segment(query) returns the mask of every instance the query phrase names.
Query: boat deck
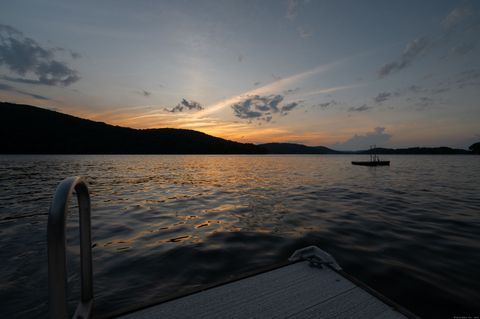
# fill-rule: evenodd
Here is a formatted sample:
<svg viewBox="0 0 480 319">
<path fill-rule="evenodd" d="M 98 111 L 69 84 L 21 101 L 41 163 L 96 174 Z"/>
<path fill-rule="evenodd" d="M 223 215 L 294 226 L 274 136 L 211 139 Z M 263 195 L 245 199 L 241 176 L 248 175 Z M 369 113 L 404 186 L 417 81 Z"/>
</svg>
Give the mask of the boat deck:
<svg viewBox="0 0 480 319">
<path fill-rule="evenodd" d="M 311 267 L 309 260 L 294 263 L 263 273 L 209 289 L 120 316 L 125 319 L 149 318 L 263 318 L 404 318 L 411 317 L 408 313 L 404 316 L 401 309 L 395 309 L 396 305 L 389 305 L 367 291 L 345 277 L 339 272 L 328 266 Z"/>
</svg>

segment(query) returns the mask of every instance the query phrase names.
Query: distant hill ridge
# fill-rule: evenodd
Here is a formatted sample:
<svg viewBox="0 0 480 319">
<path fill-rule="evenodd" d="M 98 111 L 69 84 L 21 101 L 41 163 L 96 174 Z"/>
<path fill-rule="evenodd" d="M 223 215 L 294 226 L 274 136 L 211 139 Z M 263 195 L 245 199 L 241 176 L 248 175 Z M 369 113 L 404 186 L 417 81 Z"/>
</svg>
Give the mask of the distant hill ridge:
<svg viewBox="0 0 480 319">
<path fill-rule="evenodd" d="M 135 129 L 110 125 L 105 123 L 88 120 L 61 113 L 27 105 L 20 105 L 0 102 L 0 153 L 21 154 L 259 154 L 266 153 L 266 150 L 253 144 L 247 144 L 235 142 L 215 137 L 194 130 L 164 128 L 158 129 Z"/>
<path fill-rule="evenodd" d="M 268 143 L 264 144 L 258 144 L 267 150 L 271 154 L 344 154 L 348 152 L 337 151 L 323 146 L 318 146 L 312 147 L 301 144 L 289 143 Z"/>
<path fill-rule="evenodd" d="M 372 150 L 366 150 L 354 152 L 360 154 L 397 154 L 401 155 L 418 154 L 432 155 L 439 154 L 446 154 L 444 155 L 453 154 L 471 154 L 471 152 L 463 149 L 458 149 L 447 147 L 410 147 L 408 148 L 389 149 L 387 148 L 376 148 Z"/>
<path fill-rule="evenodd" d="M 398 154 L 402 155 L 415 154 L 459 154 L 470 154 L 473 152 L 461 149 L 455 149 L 447 147 L 417 147 L 393 149 L 385 148 L 375 148 L 371 150 L 347 151 L 338 151 L 322 146 L 309 147 L 301 144 L 289 143 L 268 143 L 258 145 L 263 147 L 271 154 Z"/>
<path fill-rule="evenodd" d="M 470 146 L 470 151 L 445 147 L 428 148 L 424 147 L 417 147 L 397 149 L 377 148 L 373 150 L 351 151 L 338 151 L 322 146 L 315 147 L 292 143 L 269 143 L 257 145 L 230 141 L 192 130 L 166 128 L 152 129 L 135 129 L 111 125 L 81 118 L 33 106 L 0 102 L 0 154 L 368 154 L 372 152 L 379 154 L 466 154 L 479 153 L 479 142 Z"/>
</svg>

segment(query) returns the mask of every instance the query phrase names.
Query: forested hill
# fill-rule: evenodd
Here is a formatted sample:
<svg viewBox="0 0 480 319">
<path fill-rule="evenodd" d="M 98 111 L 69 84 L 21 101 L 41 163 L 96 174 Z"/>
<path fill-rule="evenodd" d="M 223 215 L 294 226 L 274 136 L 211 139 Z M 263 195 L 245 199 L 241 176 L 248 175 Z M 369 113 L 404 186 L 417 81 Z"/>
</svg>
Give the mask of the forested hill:
<svg viewBox="0 0 480 319">
<path fill-rule="evenodd" d="M 110 125 L 105 123 L 92 121 L 45 109 L 32 106 L 0 102 L 0 153 L 7 154 L 124 154 L 259 154 L 267 152 L 264 148 L 251 144 L 245 144 L 214 137 L 197 131 L 180 129 L 163 128 L 159 129 L 135 129 Z"/>
</svg>

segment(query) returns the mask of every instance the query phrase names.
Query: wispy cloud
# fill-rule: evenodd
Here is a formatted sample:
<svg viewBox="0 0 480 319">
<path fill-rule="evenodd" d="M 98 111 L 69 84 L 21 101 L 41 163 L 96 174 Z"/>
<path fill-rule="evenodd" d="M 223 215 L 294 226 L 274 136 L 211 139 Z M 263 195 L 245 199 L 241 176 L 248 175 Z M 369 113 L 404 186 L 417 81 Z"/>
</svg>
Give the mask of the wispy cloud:
<svg viewBox="0 0 480 319">
<path fill-rule="evenodd" d="M 314 105 L 311 107 L 320 107 L 322 109 L 326 109 L 333 106 L 337 105 L 338 103 L 337 101 L 332 99 L 332 100 L 325 102 Z"/>
<path fill-rule="evenodd" d="M 377 72 L 380 77 L 385 77 L 391 74 L 402 70 L 409 67 L 419 58 L 434 48 L 441 47 L 453 39 L 460 37 L 460 32 L 472 31 L 474 27 L 480 26 L 478 13 L 471 7 L 464 4 L 453 9 L 441 22 L 442 29 L 439 34 L 419 37 L 409 42 L 399 57 L 395 60 L 384 64 Z M 475 42 L 469 42 L 454 46 L 450 51 L 453 55 L 465 55 L 475 48 Z"/>
<path fill-rule="evenodd" d="M 454 54 L 461 56 L 465 55 L 474 50 L 475 48 L 475 43 L 462 43 L 462 44 L 455 46 L 451 49 L 451 53 Z"/>
<path fill-rule="evenodd" d="M 451 88 L 445 87 L 438 87 L 440 88 L 435 88 L 431 90 L 432 94 L 439 94 L 447 92 L 451 90 Z"/>
<path fill-rule="evenodd" d="M 409 92 L 417 93 L 424 92 L 427 90 L 423 87 L 416 85 L 411 85 L 407 87 L 404 91 Z M 402 94 L 400 93 L 399 93 L 397 94 Z"/>
<path fill-rule="evenodd" d="M 193 110 L 200 111 L 204 109 L 203 107 L 200 103 L 193 101 L 189 101 L 185 99 L 182 99 L 182 101 L 174 107 L 170 109 L 166 108 L 163 110 L 173 113 L 180 112 L 189 111 Z"/>
<path fill-rule="evenodd" d="M 439 82 L 436 87 L 425 87 L 413 84 L 413 85 L 390 92 L 382 92 L 372 98 L 373 102 L 380 105 L 384 102 L 396 98 L 405 96 L 407 102 L 415 102 L 415 105 L 422 109 L 433 104 L 437 98 L 435 96 L 449 91 L 453 88 L 461 88 L 474 85 L 480 85 L 480 72 L 476 73 L 474 68 L 460 73 L 447 81 Z"/>
<path fill-rule="evenodd" d="M 428 37 L 424 36 L 416 39 L 408 43 L 401 55 L 397 60 L 385 64 L 379 69 L 378 73 L 380 77 L 384 77 L 394 72 L 397 72 L 410 66 L 414 61 L 417 58 L 426 52 L 431 45 L 431 41 Z"/>
<path fill-rule="evenodd" d="M 274 74 L 271 74 L 272 78 L 276 81 L 283 79 L 282 78 L 282 76 Z"/>
<path fill-rule="evenodd" d="M 332 93 L 343 90 L 361 87 L 367 85 L 366 83 L 361 83 L 359 84 L 355 84 L 349 85 L 339 86 L 324 88 L 319 89 L 305 92 L 300 94 L 300 97 L 305 98 L 305 97 L 318 95 Z"/>
<path fill-rule="evenodd" d="M 470 86 L 476 86 L 480 85 L 480 69 L 476 68 L 471 68 L 473 69 L 463 71 L 459 73 L 454 81 L 458 86 L 458 88 L 464 88 Z"/>
<path fill-rule="evenodd" d="M 3 76 L 2 78 L 8 81 L 27 84 L 31 84 L 55 86 L 67 86 L 79 80 L 78 72 L 70 68 L 66 63 L 56 59 L 55 53 L 65 49 L 57 48 L 50 48 L 44 47 L 34 40 L 28 37 L 25 37 L 23 33 L 10 26 L 0 24 L 0 66 L 3 65 L 15 76 Z"/>
<path fill-rule="evenodd" d="M 300 88 L 296 87 L 298 88 L 292 89 L 288 89 L 283 91 L 284 96 L 285 95 L 289 95 L 298 93 L 300 90 Z"/>
<path fill-rule="evenodd" d="M 392 93 L 388 92 L 381 92 L 383 93 L 379 93 L 374 99 L 375 103 L 379 104 L 388 100 L 392 97 Z"/>
<path fill-rule="evenodd" d="M 312 36 L 313 34 L 313 33 L 312 29 L 306 26 L 299 26 L 298 28 L 297 26 L 297 31 L 300 37 L 304 39 L 306 39 Z"/>
<path fill-rule="evenodd" d="M 362 112 L 367 111 L 371 109 L 372 109 L 372 107 L 367 105 L 368 104 L 363 104 L 363 105 L 356 107 L 350 107 L 348 110 L 348 112 Z"/>
<path fill-rule="evenodd" d="M 430 98 L 431 97 L 421 96 L 416 103 L 416 105 L 422 108 L 425 108 L 432 105 L 434 103 L 434 99 Z"/>
<path fill-rule="evenodd" d="M 441 81 L 437 83 L 437 88 L 432 89 L 432 93 L 442 93 L 454 89 L 464 89 L 470 87 L 480 86 L 480 68 L 472 68 L 470 69 L 464 70 L 460 72 L 445 80 Z"/>
<path fill-rule="evenodd" d="M 299 4 L 299 0 L 288 0 L 287 5 L 287 10 L 286 17 L 290 20 L 295 20 L 296 16 L 297 18 Z"/>
<path fill-rule="evenodd" d="M 0 91 L 12 92 L 27 96 L 40 100 L 50 100 L 50 98 L 46 97 L 45 96 L 32 93 L 17 89 L 9 85 L 2 83 L 0 83 Z"/>
<path fill-rule="evenodd" d="M 446 30 L 451 30 L 463 24 L 469 17 L 473 16 L 474 12 L 474 10 L 470 7 L 463 5 L 453 9 L 442 21 L 441 24 Z"/>
<path fill-rule="evenodd" d="M 70 54 L 73 59 L 78 59 L 82 57 L 82 55 L 80 53 L 69 50 Z"/>
<path fill-rule="evenodd" d="M 372 98 L 373 102 L 380 105 L 384 102 L 388 101 L 392 99 L 407 95 L 408 96 L 416 95 L 420 94 L 441 93 L 435 91 L 432 89 L 428 89 L 424 87 L 418 85 L 412 84 L 407 87 L 396 90 L 391 92 L 385 91 L 386 92 L 381 92 Z"/>
<path fill-rule="evenodd" d="M 282 106 L 280 111 L 282 115 L 287 115 L 289 111 L 293 110 L 295 108 L 300 105 L 303 101 L 295 101 L 297 102 L 292 102 L 284 105 Z"/>
<path fill-rule="evenodd" d="M 141 91 L 136 91 L 134 92 L 145 97 L 149 97 L 153 94 L 149 91 L 145 90 L 139 90 Z"/>
</svg>

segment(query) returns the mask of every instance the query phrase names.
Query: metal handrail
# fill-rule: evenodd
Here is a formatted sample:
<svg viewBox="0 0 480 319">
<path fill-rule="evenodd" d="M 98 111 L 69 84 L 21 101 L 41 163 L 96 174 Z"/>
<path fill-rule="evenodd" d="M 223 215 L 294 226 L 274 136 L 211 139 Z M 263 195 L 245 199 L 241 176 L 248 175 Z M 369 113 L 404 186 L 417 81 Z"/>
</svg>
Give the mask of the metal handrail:
<svg viewBox="0 0 480 319">
<path fill-rule="evenodd" d="M 49 306 L 50 318 L 65 318 L 68 316 L 67 307 L 67 279 L 66 256 L 66 218 L 68 210 L 69 199 L 74 189 L 76 192 L 79 208 L 80 240 L 81 284 L 81 299 L 74 314 L 74 318 L 81 318 L 85 319 L 89 318 L 92 312 L 94 299 L 93 290 L 92 261 L 91 228 L 91 217 L 90 198 L 87 185 L 81 177 L 69 177 L 62 181 L 57 188 L 49 211 L 47 231 L 48 255 Z"/>
</svg>

